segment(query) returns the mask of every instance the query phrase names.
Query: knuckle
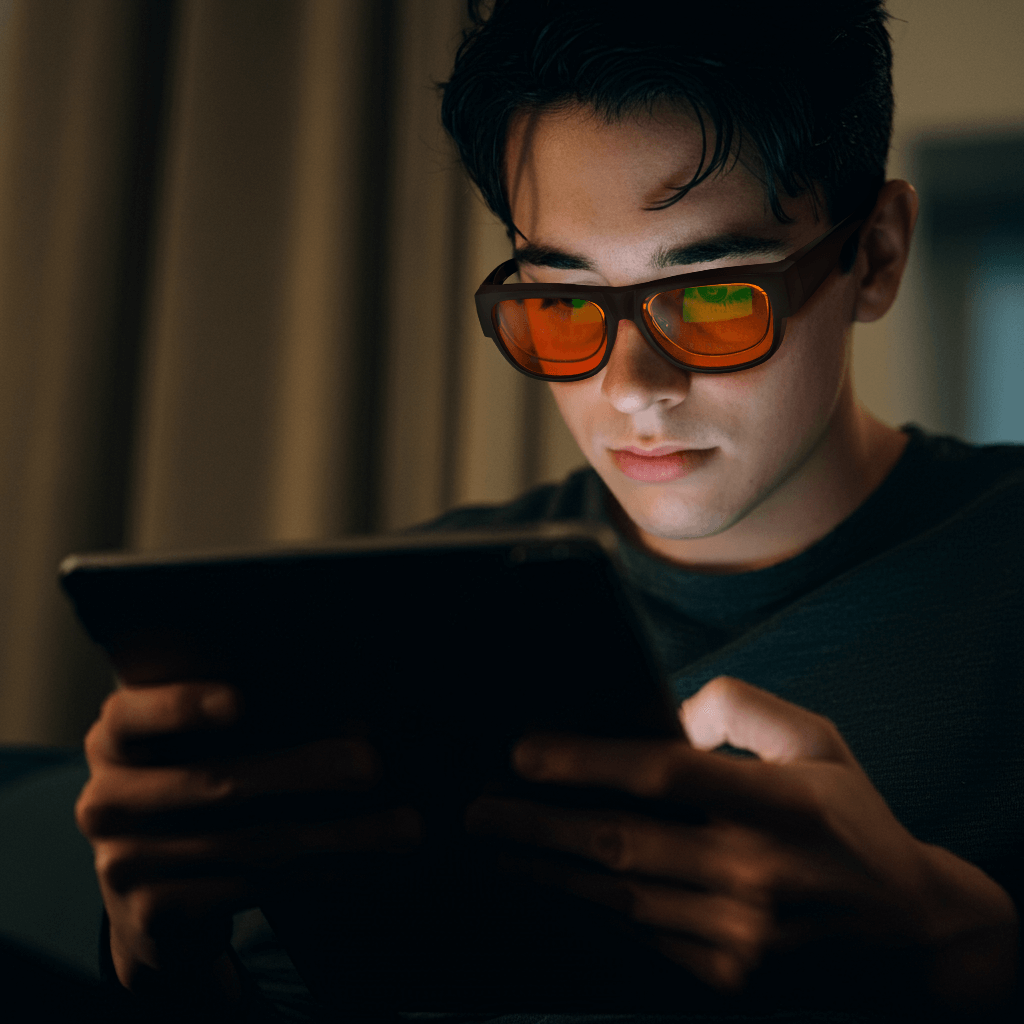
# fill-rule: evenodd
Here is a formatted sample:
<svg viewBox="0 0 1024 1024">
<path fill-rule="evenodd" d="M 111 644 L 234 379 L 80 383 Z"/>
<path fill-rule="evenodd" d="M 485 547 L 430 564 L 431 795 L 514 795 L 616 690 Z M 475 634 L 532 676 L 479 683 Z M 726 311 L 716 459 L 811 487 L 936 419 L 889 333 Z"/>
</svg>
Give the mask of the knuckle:
<svg viewBox="0 0 1024 1024">
<path fill-rule="evenodd" d="M 757 911 L 738 914 L 732 919 L 729 938 L 737 953 L 743 955 L 745 959 L 754 962 L 759 959 L 767 942 L 769 930 L 767 916 Z"/>
<path fill-rule="evenodd" d="M 124 701 L 125 697 L 125 689 L 118 688 L 111 691 L 102 701 L 97 719 L 97 723 L 108 719 L 117 713 Z"/>
<path fill-rule="evenodd" d="M 847 748 L 840 729 L 831 719 L 822 718 L 822 728 L 824 739 L 823 744 L 826 748 L 829 755 L 835 758 L 841 758 L 845 755 Z"/>
<path fill-rule="evenodd" d="M 815 713 L 820 723 L 822 730 L 832 738 L 837 739 L 841 736 L 840 730 L 832 719 L 826 716 Z"/>
<path fill-rule="evenodd" d="M 634 780 L 634 790 L 636 795 L 650 799 L 656 799 L 671 794 L 678 776 L 679 767 L 671 749 L 666 746 L 653 751 L 638 768 Z"/>
<path fill-rule="evenodd" d="M 74 808 L 74 815 L 77 828 L 87 838 L 91 839 L 104 834 L 108 824 L 110 815 L 109 807 L 99 796 L 95 782 L 91 779 L 85 786 L 77 798 Z"/>
<path fill-rule="evenodd" d="M 616 871 L 630 871 L 635 861 L 624 822 L 616 817 L 601 822 L 594 830 L 591 837 L 592 851 L 595 859 L 610 869 Z"/>
<path fill-rule="evenodd" d="M 74 807 L 74 817 L 76 826 L 81 833 L 87 837 L 96 831 L 96 806 L 92 798 L 88 782 L 76 800 Z"/>
<path fill-rule="evenodd" d="M 722 990 L 729 992 L 739 992 L 744 988 L 747 981 L 750 969 L 750 965 L 743 956 L 729 950 L 717 950 L 711 959 L 711 967 L 712 983 Z"/>
<path fill-rule="evenodd" d="M 735 677 L 720 675 L 709 681 L 702 689 L 706 700 L 717 705 L 725 706 L 734 701 L 748 685 Z"/>
<path fill-rule="evenodd" d="M 753 905 L 762 905 L 770 899 L 776 888 L 778 877 L 778 868 L 774 859 L 766 852 L 751 851 L 748 855 L 742 855 L 732 858 L 728 868 L 729 888 L 732 894 Z"/>
<path fill-rule="evenodd" d="M 116 733 L 113 725 L 115 718 L 113 714 L 104 710 L 90 727 L 85 736 L 83 743 L 83 748 L 87 763 L 94 772 L 98 766 L 111 762 L 112 740 L 116 739 Z M 108 696 L 107 703 L 112 699 Z"/>
<path fill-rule="evenodd" d="M 102 723 L 102 719 L 98 719 L 90 728 L 86 734 L 84 741 L 84 752 L 88 763 L 92 765 L 100 759 L 103 748 L 103 739 L 104 729 Z"/>
<path fill-rule="evenodd" d="M 732 677 L 725 675 L 720 675 L 713 678 L 704 685 L 705 692 L 713 696 L 720 696 L 731 692 L 735 692 L 735 686 L 736 680 Z"/>
<path fill-rule="evenodd" d="M 728 883 L 727 890 L 730 895 L 748 902 L 759 902 L 768 888 L 762 867 L 745 860 L 733 861 L 728 870 Z"/>
<path fill-rule="evenodd" d="M 194 686 L 183 684 L 175 684 L 163 688 L 162 697 L 163 712 L 166 717 L 165 728 L 178 729 L 194 724 L 201 716 L 201 695 Z"/>
<path fill-rule="evenodd" d="M 97 876 L 102 885 L 117 893 L 123 893 L 132 888 L 138 876 L 138 852 L 134 844 L 128 841 L 107 841 L 96 845 L 94 863 Z"/>
</svg>

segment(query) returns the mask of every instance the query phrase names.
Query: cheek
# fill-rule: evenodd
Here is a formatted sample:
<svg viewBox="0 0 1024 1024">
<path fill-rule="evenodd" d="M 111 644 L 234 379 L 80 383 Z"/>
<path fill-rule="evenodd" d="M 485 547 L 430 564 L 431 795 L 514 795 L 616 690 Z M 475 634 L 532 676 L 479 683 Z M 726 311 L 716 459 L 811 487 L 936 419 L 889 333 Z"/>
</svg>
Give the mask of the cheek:
<svg viewBox="0 0 1024 1024">
<path fill-rule="evenodd" d="M 785 475 L 819 443 L 829 428 L 847 382 L 849 328 L 841 324 L 823 322 L 818 318 L 807 318 L 791 325 L 781 349 L 767 365 L 771 378 L 763 392 L 763 405 L 759 419 L 764 436 L 762 451 L 769 450 L 778 472 Z"/>
<path fill-rule="evenodd" d="M 596 377 L 583 381 L 564 383 L 549 383 L 548 385 L 560 413 L 570 432 L 585 455 L 590 456 L 589 443 L 595 421 L 603 405 L 599 382 L 601 374 Z"/>
<path fill-rule="evenodd" d="M 823 427 L 831 416 L 847 381 L 852 324 L 844 315 L 843 304 L 834 302 L 812 304 L 804 311 L 806 315 L 793 320 L 784 342 L 792 369 L 789 374 L 790 400 L 798 404 L 791 414 L 813 431 L 815 427 Z"/>
<path fill-rule="evenodd" d="M 820 440 L 836 409 L 847 378 L 848 327 L 840 322 L 827 322 L 829 318 L 807 317 L 791 321 L 779 350 L 765 364 L 736 374 L 695 376 L 689 400 L 693 412 L 699 407 L 723 433 L 730 456 L 747 465 L 743 477 L 748 485 L 767 486 L 780 474 L 784 474 Z"/>
</svg>

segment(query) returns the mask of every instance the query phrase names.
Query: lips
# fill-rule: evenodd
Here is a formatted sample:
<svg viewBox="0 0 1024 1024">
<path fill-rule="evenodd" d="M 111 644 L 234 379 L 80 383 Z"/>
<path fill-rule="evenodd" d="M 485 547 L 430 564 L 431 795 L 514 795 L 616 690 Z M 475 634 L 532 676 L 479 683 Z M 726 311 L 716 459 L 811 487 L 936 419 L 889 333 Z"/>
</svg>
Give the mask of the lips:
<svg viewBox="0 0 1024 1024">
<path fill-rule="evenodd" d="M 631 453 L 642 457 L 653 458 L 695 450 L 697 449 L 689 449 L 684 445 L 670 442 L 651 448 L 647 448 L 630 445 L 624 445 L 614 451 Z"/>
<path fill-rule="evenodd" d="M 612 459 L 623 474 L 629 478 L 641 482 L 655 483 L 676 480 L 691 473 L 704 462 L 712 449 L 682 449 L 677 445 L 667 444 L 650 449 L 627 446 L 611 450 Z"/>
</svg>

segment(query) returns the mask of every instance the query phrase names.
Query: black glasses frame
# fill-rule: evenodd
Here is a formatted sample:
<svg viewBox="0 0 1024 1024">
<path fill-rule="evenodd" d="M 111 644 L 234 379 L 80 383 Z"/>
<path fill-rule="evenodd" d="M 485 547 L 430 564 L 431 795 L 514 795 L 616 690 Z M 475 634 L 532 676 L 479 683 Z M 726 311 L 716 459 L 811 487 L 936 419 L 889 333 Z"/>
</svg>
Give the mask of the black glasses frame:
<svg viewBox="0 0 1024 1024">
<path fill-rule="evenodd" d="M 854 215 L 847 218 L 785 259 L 773 263 L 727 267 L 678 275 L 634 285 L 615 287 L 563 284 L 503 284 L 518 268 L 515 258 L 505 261 L 487 277 L 474 296 L 482 330 L 495 344 L 506 360 L 518 371 L 534 379 L 557 382 L 573 382 L 594 376 L 608 363 L 620 320 L 630 320 L 656 352 L 677 367 L 691 372 L 714 373 L 735 372 L 755 366 L 769 359 L 778 349 L 784 335 L 786 319 L 800 310 L 837 265 L 844 244 L 865 222 L 865 217 Z M 754 359 L 734 365 L 712 367 L 687 363 L 668 353 L 647 326 L 644 315 L 645 304 L 656 294 L 681 288 L 717 284 L 752 285 L 764 291 L 768 298 L 774 334 L 769 350 Z M 494 313 L 499 302 L 509 299 L 584 299 L 599 306 L 603 312 L 607 337 L 601 363 L 586 372 L 563 376 L 536 373 L 522 367 L 512 356 L 501 339 Z"/>
</svg>

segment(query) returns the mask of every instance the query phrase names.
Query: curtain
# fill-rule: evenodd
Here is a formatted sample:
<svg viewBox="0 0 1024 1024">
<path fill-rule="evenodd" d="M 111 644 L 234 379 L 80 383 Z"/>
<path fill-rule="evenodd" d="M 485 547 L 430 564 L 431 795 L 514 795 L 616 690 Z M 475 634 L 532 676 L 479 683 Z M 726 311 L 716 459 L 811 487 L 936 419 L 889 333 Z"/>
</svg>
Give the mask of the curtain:
<svg viewBox="0 0 1024 1024">
<path fill-rule="evenodd" d="M 109 670 L 80 633 L 56 583 L 56 565 L 70 551 L 184 549 L 316 540 L 399 529 L 458 504 L 501 501 L 584 462 L 543 386 L 515 374 L 479 331 L 471 296 L 484 276 L 510 253 L 503 229 L 477 199 L 440 128 L 437 83 L 447 76 L 465 15 L 462 0 L 13 0 L 0 10 L 0 193 L 0 742 L 78 743 L 110 685 Z"/>
</svg>

